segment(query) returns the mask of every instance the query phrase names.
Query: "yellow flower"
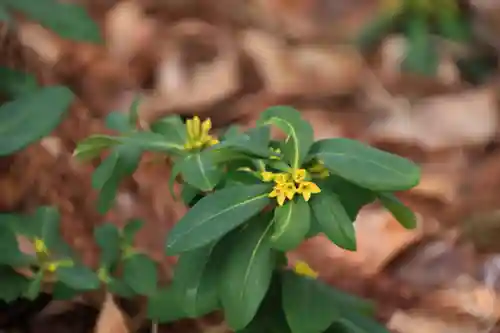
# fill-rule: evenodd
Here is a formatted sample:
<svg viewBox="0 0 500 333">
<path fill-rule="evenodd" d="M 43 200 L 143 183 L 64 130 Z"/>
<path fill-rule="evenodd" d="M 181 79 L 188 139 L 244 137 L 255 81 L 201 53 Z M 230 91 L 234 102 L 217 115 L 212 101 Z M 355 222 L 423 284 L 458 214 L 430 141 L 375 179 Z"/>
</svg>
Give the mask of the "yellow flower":
<svg viewBox="0 0 500 333">
<path fill-rule="evenodd" d="M 263 171 L 265 172 L 261 172 L 261 177 L 262 181 L 266 182 L 270 182 L 274 180 L 275 175 L 271 172 Z"/>
<path fill-rule="evenodd" d="M 194 118 L 186 120 L 187 140 L 184 146 L 185 150 L 199 149 L 204 147 L 208 147 L 220 143 L 216 138 L 212 137 L 209 133 L 212 127 L 211 121 L 209 118 L 202 122 L 201 122 L 199 116 L 192 117 Z"/>
<path fill-rule="evenodd" d="M 41 254 L 46 254 L 48 253 L 48 249 L 46 245 L 43 240 L 39 239 L 40 238 L 35 238 L 34 242 L 35 252 Z"/>
<path fill-rule="evenodd" d="M 295 273 L 296 273 L 303 276 L 307 276 L 313 278 L 317 278 L 319 274 L 312 269 L 310 267 L 306 262 L 302 261 L 299 261 L 295 264 L 294 269 Z"/>
<path fill-rule="evenodd" d="M 292 178 L 296 183 L 300 183 L 304 181 L 306 177 L 307 173 L 305 169 L 294 169 L 292 172 Z"/>
<path fill-rule="evenodd" d="M 277 186 L 276 184 L 271 192 L 270 192 L 268 196 L 271 198 L 276 198 L 279 206 L 281 206 L 284 204 L 287 194 L 285 188 L 283 188 L 282 184 L 277 184 Z"/>
<path fill-rule="evenodd" d="M 55 272 L 57 270 L 58 264 L 56 263 L 49 263 L 46 268 L 47 271 L 50 272 Z"/>
<path fill-rule="evenodd" d="M 309 200 L 311 196 L 311 194 L 316 194 L 321 192 L 320 188 L 313 182 L 304 181 L 299 184 L 297 191 L 297 193 L 302 194 L 303 197 L 305 201 Z"/>
<path fill-rule="evenodd" d="M 291 177 L 290 178 L 290 174 L 284 173 L 277 173 L 279 174 L 275 174 L 274 179 L 275 183 L 279 184 L 283 184 L 289 182 Z"/>
</svg>

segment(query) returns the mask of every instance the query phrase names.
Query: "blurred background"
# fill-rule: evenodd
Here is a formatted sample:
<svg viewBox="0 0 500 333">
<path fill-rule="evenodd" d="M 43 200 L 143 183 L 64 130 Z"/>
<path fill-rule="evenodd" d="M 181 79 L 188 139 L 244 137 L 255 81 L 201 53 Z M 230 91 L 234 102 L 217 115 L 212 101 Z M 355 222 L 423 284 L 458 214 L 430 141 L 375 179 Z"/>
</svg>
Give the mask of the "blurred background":
<svg viewBox="0 0 500 333">
<path fill-rule="evenodd" d="M 1 65 L 33 73 L 39 85 L 62 83 L 71 87 L 78 97 L 68 116 L 52 135 L 12 156 L 0 160 L 0 208 L 4 211 L 29 211 L 41 203 L 55 205 L 62 211 L 64 235 L 91 264 L 96 250 L 92 240 L 92 228 L 106 220 L 121 225 L 130 217 L 143 217 L 148 223 L 137 244 L 162 263 L 164 278 L 169 279 L 171 259 L 162 257 L 164 235 L 186 210 L 167 193 L 169 166 L 152 162 L 146 155 L 136 175 L 121 188 L 116 207 L 108 216 L 99 216 L 94 208 L 95 192 L 90 185 L 91 165 L 79 165 L 71 158 L 75 143 L 91 134 L 109 132 L 104 125 L 104 116 L 111 111 L 126 111 L 134 95 L 141 94 L 140 127 L 162 116 L 174 113 L 210 118 L 219 131 L 232 124 L 251 127 L 261 111 L 270 105 L 283 104 L 298 108 L 313 125 L 317 139 L 341 136 L 357 139 L 415 161 L 423 167 L 421 184 L 399 197 L 418 214 L 419 224 L 415 230 L 404 230 L 391 216 L 377 205 L 366 207 L 356 221 L 358 252 L 341 250 L 320 236 L 310 240 L 289 257 L 307 261 L 327 283 L 378 302 L 378 318 L 394 333 L 467 333 L 500 332 L 500 255 L 500 175 L 499 110 L 500 2 L 495 0 L 85 0 L 64 2 L 82 6 L 98 24 L 104 43 L 99 45 L 65 39 L 22 16 L 17 31 L 2 29 Z M 18 331 L 85 332 L 93 331 L 98 312 L 88 300 L 55 303 L 23 315 L 24 326 L 20 327 L 14 309 L 0 313 L 0 322 Z M 162 332 L 226 332 L 218 317 L 194 321 L 185 321 L 158 328 Z M 121 304 L 122 316 L 136 322 L 138 310 Z M 141 325 L 136 323 L 128 331 L 138 330 Z"/>
</svg>

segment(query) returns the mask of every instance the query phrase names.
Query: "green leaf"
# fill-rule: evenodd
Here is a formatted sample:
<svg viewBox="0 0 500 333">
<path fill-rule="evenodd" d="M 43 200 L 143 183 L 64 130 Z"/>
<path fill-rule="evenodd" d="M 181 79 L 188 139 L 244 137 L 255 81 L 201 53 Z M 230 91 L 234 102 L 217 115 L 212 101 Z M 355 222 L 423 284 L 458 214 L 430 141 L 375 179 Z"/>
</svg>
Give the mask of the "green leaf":
<svg viewBox="0 0 500 333">
<path fill-rule="evenodd" d="M 10 214 L 0 214 L 0 265 L 17 266 L 24 266 L 30 262 L 30 258 L 19 250 L 17 239 L 15 234 L 11 228 L 10 223 L 9 223 L 14 216 Z"/>
<path fill-rule="evenodd" d="M 342 311 L 342 317 L 339 321 L 342 325 L 349 329 L 349 332 L 358 333 L 391 333 L 387 329 L 378 323 L 374 320 L 354 311 Z"/>
<path fill-rule="evenodd" d="M 33 277 L 29 282 L 29 283 L 26 290 L 24 291 L 24 295 L 27 299 L 32 300 L 36 299 L 40 293 L 41 289 L 42 281 L 44 276 L 44 272 L 40 269 Z"/>
<path fill-rule="evenodd" d="M 381 202 L 386 209 L 389 210 L 394 217 L 401 225 L 407 229 L 414 229 L 417 225 L 417 220 L 415 214 L 396 197 L 391 193 L 379 193 L 378 197 Z"/>
<path fill-rule="evenodd" d="M 235 133 L 230 137 L 213 148 L 216 151 L 220 151 L 229 150 L 234 153 L 235 152 L 253 155 L 257 157 L 266 158 L 270 157 L 271 153 L 269 149 L 270 135 L 270 128 L 267 126 L 259 126 L 242 133 Z"/>
<path fill-rule="evenodd" d="M 9 68 L 5 67 L 0 67 L 0 91 L 10 97 L 17 98 L 35 91 L 39 88 L 38 84 L 34 76 L 24 72 Z M 0 21 L 2 11 L 0 6 Z"/>
<path fill-rule="evenodd" d="M 105 120 L 106 126 L 108 128 L 117 131 L 121 133 L 125 133 L 131 130 L 132 129 L 129 123 L 129 120 L 127 116 L 121 112 L 117 111 L 115 111 L 108 114 Z"/>
<path fill-rule="evenodd" d="M 13 268 L 6 266 L 1 265 L 0 268 L 0 284 L 3 288 L 0 288 L 0 300 L 2 300 L 9 303 L 19 298 L 23 295 L 24 291 L 27 290 L 30 281 L 25 277 L 16 272 Z"/>
<path fill-rule="evenodd" d="M 149 318 L 160 323 L 164 323 L 176 321 L 187 316 L 182 312 L 182 309 L 172 288 L 166 288 L 160 290 L 150 297 L 148 299 L 148 309 L 147 307 L 148 318 Z"/>
<path fill-rule="evenodd" d="M 313 214 L 320 225 L 323 232 L 330 240 L 338 246 L 348 250 L 355 251 L 356 249 L 356 235 L 353 223 L 339 199 L 337 195 L 324 189 L 322 192 L 313 196 L 310 201 Z"/>
<path fill-rule="evenodd" d="M 142 150 L 150 151 L 155 152 L 172 153 L 176 153 L 183 152 L 184 148 L 183 144 L 178 143 L 174 141 L 169 137 L 167 137 L 162 134 L 151 132 L 135 132 L 125 136 L 118 138 L 119 143 L 126 145 L 134 146 Z"/>
<path fill-rule="evenodd" d="M 456 42 L 463 43 L 467 43 L 471 41 L 472 36 L 472 30 L 469 23 L 465 17 L 461 14 L 458 8 L 448 9 L 442 8 L 436 11 L 436 23 L 439 34 L 445 38 Z"/>
<path fill-rule="evenodd" d="M 177 115 L 172 115 L 160 119 L 152 124 L 150 127 L 151 131 L 163 135 L 168 141 L 176 144 L 180 146 L 184 145 L 186 141 L 186 128 L 181 118 Z"/>
<path fill-rule="evenodd" d="M 196 153 L 186 157 L 181 163 L 182 172 L 182 176 L 185 182 L 203 191 L 211 191 L 222 178 L 224 174 L 223 170 L 211 161 L 209 153 Z"/>
<path fill-rule="evenodd" d="M 9 12 L 6 9 L 4 5 L 0 6 L 0 22 L 5 24 L 6 26 L 10 26 L 12 19 Z"/>
<path fill-rule="evenodd" d="M 70 300 L 72 299 L 80 293 L 81 292 L 77 290 L 68 286 L 60 281 L 57 281 L 54 286 L 52 292 L 52 296 L 54 299 L 61 300 Z"/>
<path fill-rule="evenodd" d="M 54 86 L 41 89 L 32 93 L 23 95 L 22 98 L 3 104 L 0 108 L 0 156 L 7 156 L 50 134 L 55 127 L 61 122 L 65 113 L 73 100 L 74 96 L 72 92 L 67 88 L 62 86 Z"/>
<path fill-rule="evenodd" d="M 295 200 L 289 201 L 282 206 L 275 208 L 274 215 L 273 232 L 271 236 L 271 243 L 274 248 L 281 251 L 289 251 L 294 249 L 300 245 L 304 239 L 310 228 L 311 222 L 311 214 L 309 204 L 300 197 Z"/>
<path fill-rule="evenodd" d="M 115 278 L 113 278 L 107 283 L 107 287 L 109 291 L 110 292 L 125 298 L 131 298 L 135 296 L 136 296 L 136 294 L 132 288 L 125 283 L 125 282 Z"/>
<path fill-rule="evenodd" d="M 30 18 L 55 32 L 60 36 L 66 39 L 70 39 L 76 41 L 102 43 L 99 27 L 90 17 L 81 5 L 69 3 L 62 3 L 56 0 L 4 0 L 4 4 L 14 10 L 19 11 Z"/>
<path fill-rule="evenodd" d="M 401 17 L 400 13 L 386 12 L 376 13 L 376 17 L 363 27 L 361 31 L 354 42 L 357 47 L 363 52 L 366 52 L 371 50 L 378 46 L 381 41 L 395 29 Z"/>
<path fill-rule="evenodd" d="M 124 261 L 124 266 L 123 279 L 138 295 L 152 296 L 157 290 L 158 278 L 156 263 L 147 256 L 143 254 L 135 254 Z"/>
<path fill-rule="evenodd" d="M 183 184 L 182 186 L 181 195 L 182 201 L 188 206 L 192 206 L 192 204 L 191 204 L 196 197 L 201 193 L 198 189 L 188 184 Z"/>
<path fill-rule="evenodd" d="M 434 45 L 428 22 L 425 16 L 413 15 L 406 23 L 406 36 L 408 40 L 408 48 L 402 63 L 402 69 L 411 72 L 427 76 L 433 76 L 436 74 L 439 64 L 439 56 L 436 45 Z"/>
<path fill-rule="evenodd" d="M 122 231 L 122 236 L 125 244 L 130 246 L 131 244 L 132 246 L 136 233 L 142 228 L 144 224 L 144 221 L 139 219 L 131 219 L 125 226 Z"/>
<path fill-rule="evenodd" d="M 181 254 L 176 265 L 172 288 L 174 288 L 179 304 L 182 308 L 182 312 L 188 316 L 194 318 L 202 316 L 215 310 L 218 306 L 217 284 L 219 280 L 218 272 L 216 264 L 220 259 L 213 256 L 215 244 L 211 245 L 187 252 Z"/>
<path fill-rule="evenodd" d="M 94 158 L 99 156 L 102 151 L 118 144 L 119 140 L 115 137 L 104 135 L 93 135 L 79 142 L 76 148 L 73 153 L 73 155 L 78 161 L 83 161 Z"/>
<path fill-rule="evenodd" d="M 271 248 L 269 238 L 272 224 L 268 222 L 271 217 L 258 216 L 241 229 L 231 236 L 231 251 L 227 254 L 227 258 L 219 279 L 219 296 L 224 309 L 225 319 L 229 326 L 234 330 L 241 330 L 250 323 L 256 314 L 269 288 L 274 268 L 276 264 L 276 254 Z"/>
<path fill-rule="evenodd" d="M 79 264 L 71 266 L 62 266 L 58 267 L 55 273 L 58 279 L 69 287 L 78 290 L 93 290 L 99 288 L 100 284 L 100 280 L 96 274 L 88 268 L 82 265 Z"/>
<path fill-rule="evenodd" d="M 328 188 L 339 196 L 341 202 L 352 221 L 355 221 L 360 210 L 366 205 L 374 202 L 377 197 L 375 193 L 352 183 L 340 177 L 334 175 L 329 177 L 324 182 L 318 182 L 320 188 Z"/>
<path fill-rule="evenodd" d="M 220 139 L 221 141 L 230 140 L 237 138 L 241 133 L 240 127 L 236 125 L 230 125 L 224 132 L 220 137 Z"/>
<path fill-rule="evenodd" d="M 60 224 L 60 215 L 58 211 L 55 207 L 47 206 L 44 206 L 37 208 L 34 217 L 41 226 L 41 233 L 40 238 L 42 239 L 49 250 L 54 253 L 64 257 L 69 257 L 73 256 L 73 251 L 69 246 L 64 240 L 61 235 Z"/>
<path fill-rule="evenodd" d="M 333 173 L 353 183 L 371 190 L 378 191 L 394 191 L 407 190 L 418 184 L 420 177 L 420 168 L 412 162 L 399 156 L 383 151 L 374 148 L 357 141 L 343 138 L 335 138 L 317 141 L 312 148 L 312 154 L 323 162 L 326 167 Z"/>
<path fill-rule="evenodd" d="M 142 151 L 136 147 L 135 147 L 125 145 L 114 148 L 109 155 L 94 172 L 92 176 L 92 186 L 96 189 L 100 190 L 97 206 L 97 210 L 104 215 L 113 205 L 121 180 L 124 178 L 132 175 L 138 167 L 140 159 L 142 155 Z"/>
<path fill-rule="evenodd" d="M 322 228 L 314 214 L 311 211 L 310 218 L 310 226 L 309 230 L 306 235 L 307 240 L 308 239 L 314 237 L 323 232 L 322 229 Z"/>
<path fill-rule="evenodd" d="M 208 244 L 216 240 L 245 222 L 264 208 L 270 201 L 267 193 L 271 187 L 266 184 L 261 185 L 237 186 L 228 188 L 218 191 L 203 198 L 185 214 L 183 218 L 175 225 L 168 235 L 166 246 L 166 250 L 169 255 L 173 255 L 183 252 L 190 251 Z"/>
<path fill-rule="evenodd" d="M 108 268 L 115 264 L 119 260 L 121 251 L 120 247 L 121 245 L 121 241 L 120 232 L 117 227 L 109 223 L 106 223 L 94 229 L 94 237 L 98 246 L 100 247 L 100 265 Z"/>
<path fill-rule="evenodd" d="M 287 321 L 293 333 L 307 333 L 322 332 L 328 328 L 340 315 L 338 308 L 340 304 L 337 304 L 329 292 L 329 286 L 317 280 L 302 276 L 297 275 L 291 271 L 285 271 L 282 276 L 282 301 L 283 307 Z"/>
<path fill-rule="evenodd" d="M 274 125 L 284 132 L 287 136 L 282 148 L 282 150 L 284 157 L 290 164 L 294 168 L 299 168 L 304 161 L 314 141 L 314 133 L 311 125 L 300 117 L 300 113 L 296 110 L 292 108 L 284 106 L 276 106 L 268 109 L 263 112 L 259 121 L 258 124 Z"/>
</svg>

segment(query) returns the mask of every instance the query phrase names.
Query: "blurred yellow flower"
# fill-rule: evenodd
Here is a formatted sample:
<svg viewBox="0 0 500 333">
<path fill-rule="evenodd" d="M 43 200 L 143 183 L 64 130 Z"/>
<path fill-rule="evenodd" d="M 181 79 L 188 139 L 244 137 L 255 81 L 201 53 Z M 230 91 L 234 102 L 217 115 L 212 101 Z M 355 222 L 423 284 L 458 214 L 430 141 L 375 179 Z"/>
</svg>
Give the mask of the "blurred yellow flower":
<svg viewBox="0 0 500 333">
<path fill-rule="evenodd" d="M 35 237 L 34 242 L 35 252 L 41 254 L 46 254 L 48 253 L 48 249 L 46 245 L 42 239 L 36 238 Z"/>
<path fill-rule="evenodd" d="M 294 266 L 294 271 L 299 275 L 310 277 L 315 279 L 316 278 L 318 277 L 318 273 L 311 268 L 306 262 L 302 261 L 298 261 Z"/>
<path fill-rule="evenodd" d="M 187 150 L 199 149 L 211 146 L 220 142 L 215 138 L 209 134 L 212 127 L 211 121 L 208 117 L 205 121 L 201 122 L 199 116 L 192 117 L 194 118 L 186 120 L 187 141 L 183 147 Z"/>
<path fill-rule="evenodd" d="M 310 198 L 312 194 L 316 194 L 321 192 L 321 190 L 314 182 L 304 181 L 299 184 L 297 191 L 297 193 L 302 195 L 305 201 L 309 201 Z"/>
</svg>

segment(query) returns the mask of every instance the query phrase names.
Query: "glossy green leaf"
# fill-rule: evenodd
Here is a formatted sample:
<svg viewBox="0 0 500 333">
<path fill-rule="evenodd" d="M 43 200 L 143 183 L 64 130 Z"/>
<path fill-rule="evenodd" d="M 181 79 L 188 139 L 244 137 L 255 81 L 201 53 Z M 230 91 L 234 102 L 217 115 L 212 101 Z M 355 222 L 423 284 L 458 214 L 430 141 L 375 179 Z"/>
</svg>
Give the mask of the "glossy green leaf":
<svg viewBox="0 0 500 333">
<path fill-rule="evenodd" d="M 196 318 L 216 310 L 218 306 L 217 284 L 219 280 L 218 272 L 216 263 L 222 258 L 214 258 L 213 256 L 215 245 L 210 243 L 210 245 L 191 251 L 182 253 L 176 265 L 172 288 L 174 289 L 183 313 L 190 317 Z"/>
<path fill-rule="evenodd" d="M 247 225 L 231 235 L 231 251 L 227 256 L 225 264 L 220 273 L 219 286 L 219 293 L 225 316 L 225 320 L 233 330 L 241 330 L 250 323 L 256 314 L 269 288 L 274 268 L 276 264 L 276 254 L 271 248 L 269 238 L 272 224 L 268 222 L 272 216 L 263 217 L 259 215 Z"/>
<path fill-rule="evenodd" d="M 0 284 L 3 288 L 0 288 L 0 300 L 7 302 L 11 302 L 22 296 L 27 289 L 29 285 L 30 281 L 24 276 L 19 274 L 12 268 L 7 266 L 1 265 L 0 268 Z"/>
<path fill-rule="evenodd" d="M 187 316 L 182 312 L 181 307 L 177 300 L 177 298 L 172 288 L 165 288 L 160 290 L 150 297 L 148 299 L 148 309 L 147 307 L 148 318 L 149 318 L 159 323 L 166 323 L 176 321 Z"/>
<path fill-rule="evenodd" d="M 10 97 L 16 98 L 36 91 L 39 87 L 35 77 L 33 75 L 17 70 L 5 67 L 0 67 L 0 92 Z M 1 16 L 2 11 L 0 9 L 0 19 L 1 21 Z"/>
<path fill-rule="evenodd" d="M 269 149 L 270 135 L 270 130 L 268 126 L 257 126 L 259 127 L 252 128 L 242 133 L 234 134 L 218 145 L 213 148 L 216 150 L 221 150 L 228 149 L 233 152 L 237 152 L 245 154 L 249 154 L 258 157 L 266 158 L 271 156 L 271 153 Z"/>
<path fill-rule="evenodd" d="M 109 223 L 104 223 L 106 224 L 101 225 L 94 229 L 94 238 L 97 244 L 100 248 L 100 265 L 108 268 L 115 264 L 119 260 L 121 251 L 120 247 L 121 245 L 121 238 L 120 232 L 117 227 Z"/>
<path fill-rule="evenodd" d="M 137 294 L 142 295 L 151 296 L 156 292 L 158 281 L 158 274 L 156 264 L 154 261 L 144 254 L 135 254 L 125 260 L 124 263 L 123 279 Z"/>
<path fill-rule="evenodd" d="M 125 244 L 128 245 L 132 245 L 136 234 L 142 228 L 144 224 L 144 221 L 139 219 L 131 219 L 124 227 L 122 231 L 122 236 Z"/>
<path fill-rule="evenodd" d="M 107 289 L 112 293 L 120 296 L 126 298 L 131 298 L 135 296 L 136 296 L 136 294 L 133 289 L 129 286 L 123 281 L 115 278 L 112 278 L 107 284 Z"/>
<path fill-rule="evenodd" d="M 283 307 L 287 321 L 293 333 L 307 333 L 322 332 L 328 328 L 334 321 L 340 317 L 338 305 L 332 297 L 329 292 L 330 287 L 320 281 L 308 277 L 300 276 L 291 271 L 285 271 L 282 277 L 282 301 Z"/>
<path fill-rule="evenodd" d="M 65 113 L 73 100 L 74 95 L 68 88 L 61 86 L 54 86 L 41 89 L 29 94 L 25 94 L 20 98 L 6 103 L 0 106 L 0 156 L 6 156 L 24 148 L 34 142 L 51 133 L 54 128 L 61 122 Z"/>
<path fill-rule="evenodd" d="M 39 295 L 41 290 L 42 282 L 44 275 L 44 271 L 40 270 L 30 279 L 27 288 L 24 292 L 24 297 L 25 297 L 30 300 L 32 300 L 36 299 Z"/>
<path fill-rule="evenodd" d="M 60 226 L 60 215 L 57 209 L 51 206 L 42 206 L 37 208 L 34 217 L 41 226 L 41 233 L 40 237 L 44 242 L 48 249 L 55 254 L 65 257 L 70 257 L 74 255 L 72 250 L 62 237 Z"/>
<path fill-rule="evenodd" d="M 78 290 L 93 290 L 99 288 L 100 284 L 100 281 L 96 273 L 91 270 L 85 266 L 78 264 L 71 266 L 64 266 L 58 267 L 55 273 L 58 279 L 69 287 Z"/>
<path fill-rule="evenodd" d="M 196 188 L 188 184 L 183 184 L 182 186 L 181 195 L 182 201 L 187 205 L 190 207 L 194 205 L 192 203 L 195 199 L 201 192 Z"/>
<path fill-rule="evenodd" d="M 332 175 L 323 182 L 317 182 L 321 188 L 327 188 L 338 195 L 342 204 L 352 221 L 354 221 L 362 207 L 375 201 L 377 197 L 375 193 L 352 183 L 340 177 Z"/>
<path fill-rule="evenodd" d="M 394 217 L 401 225 L 407 229 L 414 229 L 417 225 L 417 220 L 415 214 L 396 197 L 391 193 L 379 193 L 378 197 L 381 202 L 386 209 L 389 210 Z"/>
<path fill-rule="evenodd" d="M 356 333 L 390 333 L 390 331 L 380 324 L 373 319 L 363 315 L 355 311 L 342 311 L 342 318 L 338 321 L 347 328 L 349 332 Z"/>
<path fill-rule="evenodd" d="M 162 135 L 169 141 L 182 146 L 186 143 L 186 136 L 187 134 L 185 125 L 181 118 L 177 115 L 172 115 L 160 119 L 153 123 L 150 127 L 151 131 L 158 133 Z"/>
<path fill-rule="evenodd" d="M 299 168 L 305 159 L 314 140 L 314 133 L 310 123 L 302 119 L 299 112 L 291 107 L 279 106 L 275 106 L 266 110 L 262 113 L 258 124 L 267 125 L 274 125 L 284 132 L 287 136 L 282 147 L 282 151 L 284 155 L 284 159 L 288 161 L 293 168 Z"/>
<path fill-rule="evenodd" d="M 13 217 L 11 214 L 0 214 L 0 265 L 19 266 L 23 266 L 30 262 L 30 257 L 29 257 L 20 251 L 16 236 L 11 227 L 10 223 Z"/>
<path fill-rule="evenodd" d="M 99 156 L 102 151 L 114 146 L 118 144 L 119 140 L 115 137 L 104 135 L 93 135 L 79 142 L 76 148 L 73 153 L 73 155 L 78 161 L 83 161 L 94 158 Z"/>
<path fill-rule="evenodd" d="M 317 141 L 312 148 L 312 154 L 323 162 L 328 169 L 335 174 L 353 183 L 371 190 L 380 191 L 392 191 L 407 190 L 417 185 L 420 179 L 420 168 L 412 162 L 404 158 L 366 145 L 358 141 L 344 138 L 334 138 Z"/>
<path fill-rule="evenodd" d="M 168 235 L 166 245 L 166 250 L 169 255 L 172 255 L 198 248 L 208 244 L 216 240 L 245 222 L 264 208 L 271 201 L 268 197 L 269 185 L 263 184 L 264 185 L 236 186 L 218 191 L 203 198 L 185 214 L 183 218 L 175 225 Z"/>
<path fill-rule="evenodd" d="M 124 145 L 115 147 L 110 154 L 93 173 L 92 178 L 92 185 L 95 189 L 100 190 L 97 206 L 97 210 L 102 214 L 107 212 L 113 205 L 121 180 L 124 178 L 132 175 L 138 167 L 140 159 L 142 155 L 142 151 L 136 147 L 133 147 Z"/>
<path fill-rule="evenodd" d="M 115 111 L 108 114 L 105 120 L 106 127 L 113 130 L 123 133 L 127 132 L 131 130 L 131 126 L 130 126 L 128 117 L 124 114 L 123 113 L 118 111 Z"/>
<path fill-rule="evenodd" d="M 211 191 L 223 177 L 224 171 L 210 159 L 210 155 L 206 153 L 196 153 L 186 157 L 182 162 L 181 168 L 182 168 L 181 173 L 184 181 L 190 185 L 195 187 L 203 191 Z"/>
<path fill-rule="evenodd" d="M 405 23 L 406 27 L 406 35 L 408 42 L 408 46 L 405 57 L 401 65 L 403 70 L 427 76 L 433 76 L 436 74 L 439 64 L 439 56 L 436 45 L 433 42 L 432 36 L 430 32 L 429 23 L 425 17 L 414 15 L 407 20 L 409 21 Z"/>
<path fill-rule="evenodd" d="M 60 37 L 77 41 L 87 42 L 102 43 L 102 39 L 99 28 L 81 5 L 70 3 L 62 3 L 56 0 L 4 0 L 4 4 L 12 9 L 20 12 L 37 22 L 57 33 Z"/>
<path fill-rule="evenodd" d="M 313 213 L 311 211 L 310 218 L 310 227 L 306 235 L 306 239 L 308 239 L 314 237 L 323 232 L 321 226 Z"/>
<path fill-rule="evenodd" d="M 337 195 L 327 190 L 323 190 L 322 192 L 313 196 L 310 201 L 312 211 L 322 230 L 329 239 L 338 246 L 348 250 L 355 251 L 356 249 L 356 237 L 353 223 L 339 199 Z"/>
<path fill-rule="evenodd" d="M 272 246 L 276 249 L 282 251 L 289 251 L 294 249 L 300 245 L 305 238 L 310 228 L 311 222 L 311 214 L 309 205 L 301 196 L 295 200 L 289 201 L 282 206 L 275 208 L 274 213 L 273 231 L 271 237 Z"/>
<path fill-rule="evenodd" d="M 52 297 L 57 300 L 71 300 L 80 293 L 82 292 L 73 288 L 72 288 L 65 284 L 60 281 L 57 281 L 54 285 L 54 286 L 52 290 Z"/>
</svg>

